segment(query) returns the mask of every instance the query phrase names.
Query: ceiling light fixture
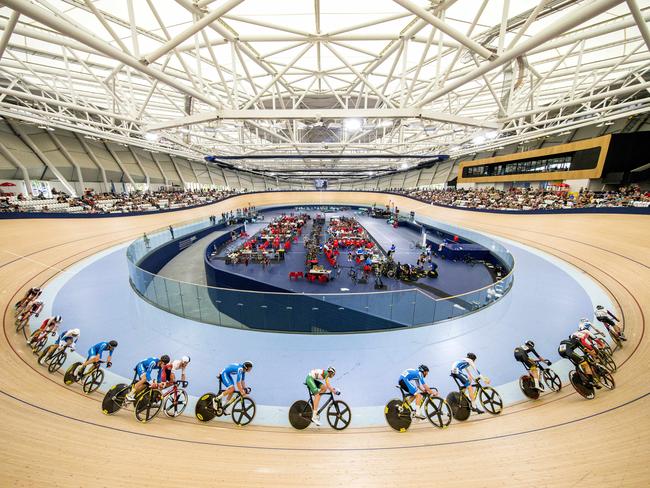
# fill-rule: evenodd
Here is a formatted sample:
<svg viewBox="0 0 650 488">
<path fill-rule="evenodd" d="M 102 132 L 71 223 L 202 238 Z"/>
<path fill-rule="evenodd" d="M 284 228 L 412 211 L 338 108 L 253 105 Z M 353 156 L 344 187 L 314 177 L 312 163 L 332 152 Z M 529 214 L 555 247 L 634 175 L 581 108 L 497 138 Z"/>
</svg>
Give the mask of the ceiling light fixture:
<svg viewBox="0 0 650 488">
<path fill-rule="evenodd" d="M 352 131 L 359 130 L 361 127 L 362 123 L 360 119 L 350 118 L 352 119 L 345 119 L 344 124 L 346 130 Z"/>
</svg>

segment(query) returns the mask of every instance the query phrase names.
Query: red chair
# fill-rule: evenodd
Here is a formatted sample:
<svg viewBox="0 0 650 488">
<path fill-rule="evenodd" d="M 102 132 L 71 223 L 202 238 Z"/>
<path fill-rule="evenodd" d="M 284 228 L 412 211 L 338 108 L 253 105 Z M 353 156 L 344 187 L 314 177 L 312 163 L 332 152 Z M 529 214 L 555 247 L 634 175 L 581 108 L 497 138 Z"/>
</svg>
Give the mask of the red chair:
<svg viewBox="0 0 650 488">
<path fill-rule="evenodd" d="M 310 282 L 314 282 L 317 278 L 316 275 L 312 274 L 313 273 L 308 273 L 306 277 Z"/>
<path fill-rule="evenodd" d="M 318 279 L 320 283 L 324 283 L 328 282 L 328 278 L 327 275 L 319 275 Z"/>
</svg>

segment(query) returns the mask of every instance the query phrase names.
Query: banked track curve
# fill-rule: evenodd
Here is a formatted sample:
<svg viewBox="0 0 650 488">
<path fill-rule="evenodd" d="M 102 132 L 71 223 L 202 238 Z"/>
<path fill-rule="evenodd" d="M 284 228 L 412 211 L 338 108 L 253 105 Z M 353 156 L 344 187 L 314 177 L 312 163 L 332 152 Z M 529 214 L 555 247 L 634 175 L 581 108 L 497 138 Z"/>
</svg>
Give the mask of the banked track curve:
<svg viewBox="0 0 650 488">
<path fill-rule="evenodd" d="M 406 483 L 439 482 L 447 486 L 485 486 L 508 485 L 575 486 L 582 481 L 598 486 L 646 486 L 650 477 L 650 390 L 647 368 L 650 357 L 645 321 L 650 309 L 650 217 L 637 215 L 577 214 L 565 215 L 520 215 L 479 213 L 436 207 L 395 195 L 355 192 L 276 192 L 235 198 L 207 207 L 168 214 L 104 219 L 28 220 L 0 221 L 0 282 L 2 286 L 0 310 L 4 311 L 0 358 L 7 369 L 0 379 L 0 410 L 3 414 L 0 471 L 1 486 L 84 486 L 92 484 L 119 486 L 135 483 L 145 486 L 182 482 L 192 486 L 386 486 Z M 200 425 L 189 419 L 138 424 L 128 415 L 106 417 L 99 411 L 98 396 L 87 397 L 36 366 L 32 355 L 12 329 L 11 303 L 30 285 L 43 284 L 79 260 L 148 231 L 174 223 L 248 205 L 321 203 L 326 196 L 328 203 L 365 204 L 394 202 L 400 209 L 516 241 L 554 255 L 587 273 L 609 293 L 625 319 L 629 341 L 616 360 L 623 365 L 615 376 L 617 388 L 587 403 L 567 388 L 560 395 L 512 406 L 501 417 L 481 418 L 439 432 L 424 425 L 399 435 L 386 428 L 354 429 L 337 434 L 328 429 L 302 431 L 252 426 L 242 429 L 216 424 Z M 540 298 L 539 312 L 553 317 Z"/>
</svg>

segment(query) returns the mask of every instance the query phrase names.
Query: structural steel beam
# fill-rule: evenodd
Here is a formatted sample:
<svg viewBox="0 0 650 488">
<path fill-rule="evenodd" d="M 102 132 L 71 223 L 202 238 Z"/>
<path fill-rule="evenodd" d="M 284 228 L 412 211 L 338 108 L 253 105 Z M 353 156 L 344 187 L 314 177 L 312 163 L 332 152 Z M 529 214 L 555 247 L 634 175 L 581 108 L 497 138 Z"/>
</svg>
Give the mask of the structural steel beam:
<svg viewBox="0 0 650 488">
<path fill-rule="evenodd" d="M 15 28 L 19 18 L 20 14 L 19 12 L 13 11 L 5 27 L 1 38 L 0 39 L 0 59 L 1 59 L 8 44 L 11 36 Z"/>
<path fill-rule="evenodd" d="M 197 33 L 235 7 L 245 0 L 230 0 L 206 15 L 180 33 L 169 40 L 164 44 L 150 53 L 144 56 L 141 61 L 146 64 L 150 64 L 154 62 L 163 55 L 177 47 L 177 46 Z"/>
<path fill-rule="evenodd" d="M 448 123 L 494 129 L 501 127 L 496 121 L 479 120 L 431 110 L 414 108 L 384 109 L 275 109 L 253 110 L 237 110 L 225 109 L 193 115 L 169 121 L 148 125 L 147 130 L 152 131 L 209 122 L 216 120 L 282 120 L 305 119 L 313 120 L 328 119 L 346 119 L 353 118 L 374 119 L 394 119 L 415 118 L 433 120 Z"/>
<path fill-rule="evenodd" d="M 423 100 L 419 103 L 420 107 L 432 102 L 473 80 L 507 63 L 567 31 L 623 2 L 625 0 L 598 0 L 590 4 L 575 9 L 539 33 L 507 51 L 497 58 L 482 65 L 476 69 L 448 84 Z"/>
<path fill-rule="evenodd" d="M 194 97 L 211 106 L 218 107 L 218 102 L 179 82 L 173 77 L 143 64 L 135 58 L 120 50 L 115 48 L 106 42 L 78 28 L 62 19 L 26 0 L 3 0 L 3 4 L 40 23 L 92 48 L 108 57 L 119 61 L 152 78 L 156 79 L 181 92 Z"/>
</svg>

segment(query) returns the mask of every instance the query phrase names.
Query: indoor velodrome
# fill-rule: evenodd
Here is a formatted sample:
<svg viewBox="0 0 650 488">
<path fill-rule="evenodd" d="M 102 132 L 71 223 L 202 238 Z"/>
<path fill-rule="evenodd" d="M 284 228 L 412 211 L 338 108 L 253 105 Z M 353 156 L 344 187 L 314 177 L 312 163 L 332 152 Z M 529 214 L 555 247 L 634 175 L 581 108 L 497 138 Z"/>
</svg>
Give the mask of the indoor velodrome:
<svg viewBox="0 0 650 488">
<path fill-rule="evenodd" d="M 650 486 L 650 323 L 650 3 L 644 0 L 467 0 L 282 1 L 242 0 L 0 0 L 0 305 L 2 312 L 0 399 L 0 487 L 177 486 L 330 487 L 446 486 L 645 487 Z"/>
</svg>

